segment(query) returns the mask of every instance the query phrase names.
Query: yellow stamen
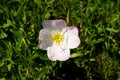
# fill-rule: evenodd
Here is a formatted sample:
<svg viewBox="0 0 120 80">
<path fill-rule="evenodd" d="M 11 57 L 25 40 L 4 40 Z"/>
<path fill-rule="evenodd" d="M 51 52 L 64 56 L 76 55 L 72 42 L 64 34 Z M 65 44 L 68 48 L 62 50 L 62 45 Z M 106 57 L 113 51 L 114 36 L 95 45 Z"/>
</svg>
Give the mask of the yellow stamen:
<svg viewBox="0 0 120 80">
<path fill-rule="evenodd" d="M 62 34 L 58 31 L 56 31 L 52 36 L 52 41 L 57 44 L 59 45 L 63 42 L 64 38 L 63 34 Z"/>
</svg>

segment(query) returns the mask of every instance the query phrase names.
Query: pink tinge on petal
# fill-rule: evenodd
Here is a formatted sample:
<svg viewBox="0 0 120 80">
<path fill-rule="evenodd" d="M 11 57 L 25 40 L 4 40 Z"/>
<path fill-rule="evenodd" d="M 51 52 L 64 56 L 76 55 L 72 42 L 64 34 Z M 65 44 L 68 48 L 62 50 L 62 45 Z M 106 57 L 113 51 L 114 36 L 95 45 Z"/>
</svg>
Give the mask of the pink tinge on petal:
<svg viewBox="0 0 120 80">
<path fill-rule="evenodd" d="M 39 32 L 39 40 L 44 37 L 45 33 L 46 31 L 47 33 L 46 29 L 41 29 Z"/>
<path fill-rule="evenodd" d="M 66 22 L 62 19 L 58 19 L 60 20 L 56 20 L 56 26 L 65 27 L 66 26 Z"/>
<path fill-rule="evenodd" d="M 42 25 L 43 25 L 44 28 L 49 29 L 53 29 L 51 30 L 59 29 L 57 30 L 61 29 L 60 30 L 64 28 L 66 26 L 66 22 L 62 19 L 58 19 L 60 20 L 47 20 L 43 21 Z"/>
<path fill-rule="evenodd" d="M 47 20 L 43 21 L 42 25 L 43 25 L 44 28 L 47 28 L 52 27 L 53 20 Z"/>
<path fill-rule="evenodd" d="M 42 41 L 39 41 L 38 44 L 38 46 L 41 48 L 39 49 L 46 50 L 46 47 Z"/>
<path fill-rule="evenodd" d="M 78 29 L 75 27 L 68 27 L 67 31 L 65 33 L 65 37 L 67 41 L 66 42 L 66 46 L 71 49 L 76 48 L 79 46 L 80 42 L 80 40 L 78 36 Z"/>
<path fill-rule="evenodd" d="M 40 49 L 45 50 L 47 50 L 48 47 L 52 46 L 52 43 L 50 31 L 46 29 L 41 29 L 39 32 L 39 40 L 38 44 L 40 48 Z"/>
<path fill-rule="evenodd" d="M 70 50 L 68 49 L 63 49 L 59 47 L 54 45 L 53 47 L 49 47 L 47 50 L 47 54 L 49 59 L 52 61 L 57 61 L 55 60 L 61 61 L 65 61 L 69 59 L 70 57 Z"/>
</svg>

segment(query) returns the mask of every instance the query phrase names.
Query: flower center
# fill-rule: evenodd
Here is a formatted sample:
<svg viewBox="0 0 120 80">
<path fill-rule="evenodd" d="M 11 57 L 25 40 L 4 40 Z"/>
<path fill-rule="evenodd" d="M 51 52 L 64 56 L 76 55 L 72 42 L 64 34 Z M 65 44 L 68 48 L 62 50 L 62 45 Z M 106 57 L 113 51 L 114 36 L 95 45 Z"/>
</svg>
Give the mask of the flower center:
<svg viewBox="0 0 120 80">
<path fill-rule="evenodd" d="M 56 31 L 52 36 L 52 41 L 57 44 L 59 45 L 63 42 L 64 38 L 63 34 L 62 34 L 58 31 Z"/>
</svg>

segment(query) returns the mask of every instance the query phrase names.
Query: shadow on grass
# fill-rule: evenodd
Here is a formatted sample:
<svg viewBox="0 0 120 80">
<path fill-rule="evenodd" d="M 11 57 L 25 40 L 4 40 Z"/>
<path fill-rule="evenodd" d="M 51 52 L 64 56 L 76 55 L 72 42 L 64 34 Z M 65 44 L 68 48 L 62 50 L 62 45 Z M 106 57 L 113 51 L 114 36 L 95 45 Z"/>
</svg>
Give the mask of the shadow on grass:
<svg viewBox="0 0 120 80">
<path fill-rule="evenodd" d="M 69 62 L 67 62 L 63 63 L 62 67 L 58 69 L 58 72 L 57 70 L 54 77 L 52 72 L 50 76 L 50 80 L 90 80 L 90 78 L 88 78 L 87 74 L 88 70 L 87 72 L 84 68 L 77 67 L 75 63 L 71 61 Z M 105 80 L 103 79 L 102 78 L 100 74 L 96 74 L 98 75 L 93 77 L 92 75 L 91 78 L 93 80 Z"/>
</svg>

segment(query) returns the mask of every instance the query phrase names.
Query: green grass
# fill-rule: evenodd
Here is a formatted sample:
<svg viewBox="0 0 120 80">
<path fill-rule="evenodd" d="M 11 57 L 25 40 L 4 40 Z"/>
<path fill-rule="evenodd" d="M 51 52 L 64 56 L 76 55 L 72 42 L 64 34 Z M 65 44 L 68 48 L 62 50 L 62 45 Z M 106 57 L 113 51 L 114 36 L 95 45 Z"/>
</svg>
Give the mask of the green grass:
<svg viewBox="0 0 120 80">
<path fill-rule="evenodd" d="M 120 0 L 64 0 L 0 0 L 0 80 L 118 80 L 116 79 L 120 77 L 120 54 L 118 54 L 120 50 Z M 75 49 L 71 50 L 71 57 L 68 61 L 62 62 L 57 61 L 55 62 L 51 62 L 48 58 L 46 54 L 46 51 L 39 49 L 38 44 L 38 35 L 39 31 L 43 28 L 42 23 L 43 20 L 47 20 L 48 19 L 62 19 L 66 20 L 68 26 L 72 26 L 73 25 L 78 27 L 79 31 L 79 36 L 81 40 L 81 43 L 79 47 Z"/>
</svg>

